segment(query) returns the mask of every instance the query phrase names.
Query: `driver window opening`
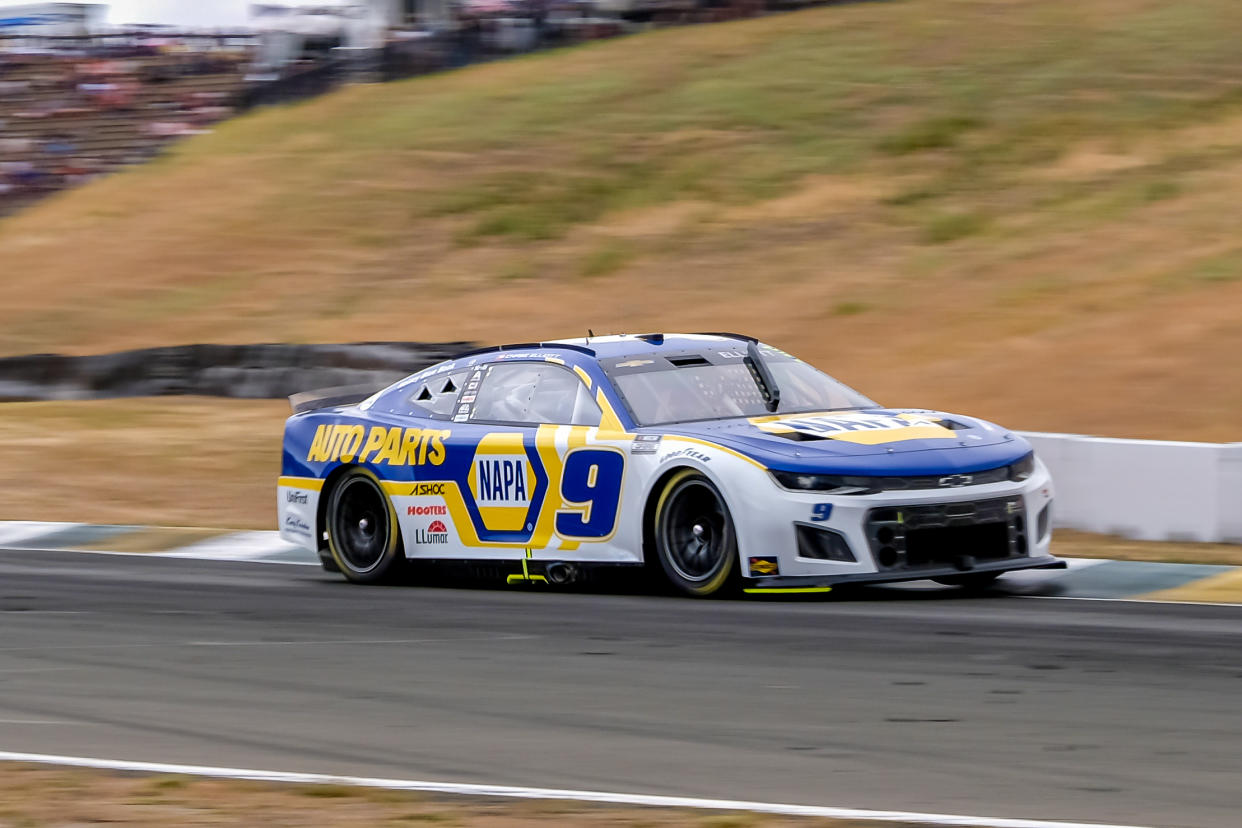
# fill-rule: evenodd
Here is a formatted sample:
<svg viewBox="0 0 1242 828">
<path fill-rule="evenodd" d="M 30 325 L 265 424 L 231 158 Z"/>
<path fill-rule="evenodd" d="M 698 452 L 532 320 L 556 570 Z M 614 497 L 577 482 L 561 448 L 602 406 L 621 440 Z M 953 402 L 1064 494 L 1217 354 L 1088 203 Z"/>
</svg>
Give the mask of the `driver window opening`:
<svg viewBox="0 0 1242 828">
<path fill-rule="evenodd" d="M 602 412 L 581 380 L 568 369 L 551 363 L 504 363 L 493 365 L 482 382 L 470 421 L 485 421 L 528 425 L 547 424 L 598 426 L 602 419 Z"/>
</svg>

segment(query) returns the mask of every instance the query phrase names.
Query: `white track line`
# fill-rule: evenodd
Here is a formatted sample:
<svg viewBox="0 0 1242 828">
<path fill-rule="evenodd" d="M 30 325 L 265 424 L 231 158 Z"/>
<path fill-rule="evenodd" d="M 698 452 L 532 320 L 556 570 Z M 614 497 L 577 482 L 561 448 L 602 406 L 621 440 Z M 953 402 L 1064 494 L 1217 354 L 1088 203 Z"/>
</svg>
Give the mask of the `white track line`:
<svg viewBox="0 0 1242 828">
<path fill-rule="evenodd" d="M 967 828 L 1140 828 L 1128 826 L 1055 821 L 871 810 L 771 803 L 571 790 L 357 777 L 130 761 L 0 751 L 0 760 L 124 771 L 175 774 L 271 782 L 325 784 L 461 795 L 573 801 L 653 807 L 738 811 L 795 816 L 914 823 Z"/>
</svg>

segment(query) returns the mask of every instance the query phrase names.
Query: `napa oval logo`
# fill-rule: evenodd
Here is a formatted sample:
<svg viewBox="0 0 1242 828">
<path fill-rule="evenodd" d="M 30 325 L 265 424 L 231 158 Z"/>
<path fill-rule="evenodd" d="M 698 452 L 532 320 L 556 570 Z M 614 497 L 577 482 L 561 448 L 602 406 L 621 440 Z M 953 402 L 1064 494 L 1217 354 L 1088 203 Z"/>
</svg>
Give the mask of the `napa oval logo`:
<svg viewBox="0 0 1242 828">
<path fill-rule="evenodd" d="M 522 433 L 495 433 L 484 436 L 477 445 L 468 474 L 468 489 L 472 516 L 481 540 L 514 543 L 527 541 L 533 533 L 547 488 L 547 475 L 533 447 L 525 446 Z"/>
<path fill-rule="evenodd" d="M 820 414 L 790 415 L 750 418 L 749 422 L 761 431 L 772 434 L 798 433 L 810 436 L 868 445 L 874 445 L 920 439 L 956 439 L 956 435 L 936 418 L 919 414 L 905 413 L 889 415 L 860 412 L 827 412 Z"/>
</svg>

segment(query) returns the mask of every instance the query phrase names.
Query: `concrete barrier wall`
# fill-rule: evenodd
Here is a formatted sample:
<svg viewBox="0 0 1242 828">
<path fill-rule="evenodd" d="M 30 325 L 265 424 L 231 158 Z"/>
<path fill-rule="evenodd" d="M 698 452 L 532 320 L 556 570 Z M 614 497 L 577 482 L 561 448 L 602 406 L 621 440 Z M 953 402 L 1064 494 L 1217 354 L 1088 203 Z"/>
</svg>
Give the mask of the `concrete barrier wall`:
<svg viewBox="0 0 1242 828">
<path fill-rule="evenodd" d="M 1117 535 L 1138 540 L 1156 540 L 1242 543 L 1242 443 L 1220 444 L 1112 439 L 1069 434 L 1024 433 L 1052 473 L 1057 492 L 1053 516 L 1054 526 Z"/>
</svg>

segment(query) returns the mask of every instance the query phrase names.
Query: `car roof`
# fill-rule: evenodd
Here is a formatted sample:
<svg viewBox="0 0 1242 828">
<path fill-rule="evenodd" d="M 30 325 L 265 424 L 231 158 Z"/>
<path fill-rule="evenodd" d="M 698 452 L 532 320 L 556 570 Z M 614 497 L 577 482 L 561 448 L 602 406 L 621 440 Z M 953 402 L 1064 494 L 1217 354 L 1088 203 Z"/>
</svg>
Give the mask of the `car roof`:
<svg viewBox="0 0 1242 828">
<path fill-rule="evenodd" d="M 662 351 L 670 352 L 727 346 L 742 347 L 755 338 L 744 335 L 725 333 L 665 334 L 655 333 L 651 334 L 621 334 L 493 346 L 456 355 L 453 359 L 502 352 L 552 350 L 561 349 L 601 359 L 620 358 L 658 353 Z"/>
</svg>

